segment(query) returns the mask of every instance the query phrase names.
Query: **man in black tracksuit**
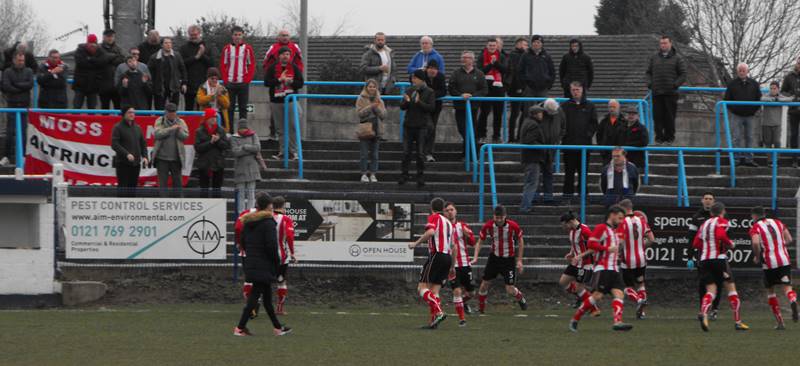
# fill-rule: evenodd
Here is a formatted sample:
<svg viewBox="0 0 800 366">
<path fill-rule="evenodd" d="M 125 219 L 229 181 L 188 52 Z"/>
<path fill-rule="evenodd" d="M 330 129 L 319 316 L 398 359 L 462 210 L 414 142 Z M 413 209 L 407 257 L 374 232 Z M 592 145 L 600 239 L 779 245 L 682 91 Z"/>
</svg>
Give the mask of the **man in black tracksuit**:
<svg viewBox="0 0 800 366">
<path fill-rule="evenodd" d="M 689 259 L 695 258 L 695 250 L 692 246 L 692 241 L 695 237 L 699 229 L 705 221 L 711 218 L 710 208 L 716 202 L 715 199 L 714 193 L 707 191 L 702 195 L 702 205 L 693 216 L 689 228 L 689 240 L 688 247 Z M 711 310 L 709 316 L 712 320 L 716 319 L 721 296 L 716 296 L 713 301 Z M 702 299 L 706 292 L 706 286 L 702 278 L 698 277 L 698 292 L 701 303 Z M 717 288 L 722 288 L 723 283 L 721 282 L 717 283 Z M 694 263 L 697 263 L 696 258 Z"/>
<path fill-rule="evenodd" d="M 569 45 L 569 52 L 563 56 L 559 67 L 559 74 L 561 85 L 563 89 L 565 98 L 571 98 L 569 86 L 572 81 L 580 81 L 584 86 L 584 92 L 588 91 L 591 87 L 594 76 L 594 69 L 591 57 L 583 51 L 583 47 L 581 41 L 577 39 L 571 39 Z"/>
<path fill-rule="evenodd" d="M 569 101 L 562 103 L 561 107 L 566 118 L 566 133 L 562 142 L 563 145 L 592 145 L 592 141 L 598 126 L 598 120 L 596 110 L 593 104 L 587 101 L 580 82 L 573 82 L 570 86 L 572 97 Z M 570 198 L 575 192 L 575 174 L 581 175 L 581 152 L 578 150 L 566 150 L 562 153 L 565 165 L 565 173 L 563 191 L 565 198 Z M 590 155 L 587 150 L 586 158 L 587 166 L 590 159 Z M 579 187 L 586 182 L 579 182 Z"/>
<path fill-rule="evenodd" d="M 406 111 L 404 124 L 403 139 L 403 155 L 401 176 L 398 183 L 402 185 L 407 181 L 409 165 L 413 155 L 416 154 L 417 174 L 417 185 L 420 187 L 424 186 L 424 147 L 427 128 L 432 122 L 432 114 L 435 109 L 435 92 L 425 84 L 426 74 L 424 70 L 418 68 L 412 75 L 412 86 L 406 90 L 401 105 L 401 109 Z"/>
<path fill-rule="evenodd" d="M 521 79 L 519 75 L 519 69 L 521 60 L 528 48 L 528 43 L 525 38 L 519 37 L 515 43 L 515 47 L 508 56 L 507 63 L 507 70 L 503 80 L 507 93 L 509 97 L 520 97 L 524 96 L 525 84 Z M 514 143 L 518 138 L 516 131 L 517 122 L 521 116 L 524 121 L 525 115 L 523 108 L 523 103 L 509 103 L 511 111 L 508 124 L 509 130 L 509 138 Z M 519 121 L 520 127 L 522 121 Z"/>
<path fill-rule="evenodd" d="M 663 35 L 660 41 L 659 52 L 651 57 L 646 73 L 648 80 L 648 85 L 653 97 L 653 117 L 657 143 L 673 144 L 675 137 L 675 123 L 678 99 L 678 89 L 687 79 L 687 66 L 682 56 L 678 55 L 669 37 Z"/>
</svg>

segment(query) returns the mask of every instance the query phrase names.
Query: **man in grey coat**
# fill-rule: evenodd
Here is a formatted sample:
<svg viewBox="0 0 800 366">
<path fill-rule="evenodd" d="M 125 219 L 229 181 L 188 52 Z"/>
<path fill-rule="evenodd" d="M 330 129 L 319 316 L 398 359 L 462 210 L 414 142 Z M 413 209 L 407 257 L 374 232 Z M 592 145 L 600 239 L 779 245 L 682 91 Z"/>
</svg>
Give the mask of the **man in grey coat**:
<svg viewBox="0 0 800 366">
<path fill-rule="evenodd" d="M 375 36 L 373 44 L 367 46 L 365 51 L 361 58 L 359 69 L 364 76 L 364 80 L 375 80 L 379 86 L 381 95 L 387 94 L 394 86 L 396 80 L 394 74 L 396 69 L 395 62 L 394 51 L 386 45 L 386 38 L 384 32 L 377 32 Z"/>
<path fill-rule="evenodd" d="M 656 138 L 656 142 L 660 144 L 673 144 L 675 137 L 675 123 L 678 99 L 678 88 L 687 81 L 687 68 L 686 63 L 673 46 L 671 40 L 668 36 L 662 36 L 659 45 L 659 51 L 650 58 L 646 73 L 648 80 L 648 86 L 653 96 L 653 116 Z"/>
<path fill-rule="evenodd" d="M 152 151 L 152 159 L 157 171 L 160 193 L 162 197 L 168 197 L 168 192 L 167 188 L 169 178 L 172 178 L 172 189 L 179 197 L 182 185 L 182 167 L 186 160 L 184 142 L 187 138 L 189 134 L 187 124 L 177 116 L 177 106 L 172 103 L 168 103 L 165 108 L 165 115 L 158 118 L 155 122 L 155 140 L 154 147 Z"/>
<path fill-rule="evenodd" d="M 261 180 L 260 169 L 260 165 L 263 159 L 260 159 L 261 144 L 259 139 L 255 132 L 248 127 L 248 121 L 245 119 L 240 119 L 237 126 L 237 133 L 232 136 L 231 141 L 231 150 L 235 160 L 234 168 L 235 172 L 234 176 L 235 184 L 239 196 L 237 212 L 241 212 L 255 205 L 255 191 L 256 183 Z"/>
</svg>

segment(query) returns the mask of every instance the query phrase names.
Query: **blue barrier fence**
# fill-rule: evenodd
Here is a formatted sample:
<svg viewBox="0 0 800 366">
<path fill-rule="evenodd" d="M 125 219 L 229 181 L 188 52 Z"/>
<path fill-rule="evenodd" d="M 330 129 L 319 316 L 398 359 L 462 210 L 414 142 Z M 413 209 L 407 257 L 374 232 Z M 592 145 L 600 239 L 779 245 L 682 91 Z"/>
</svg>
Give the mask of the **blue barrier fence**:
<svg viewBox="0 0 800 366">
<path fill-rule="evenodd" d="M 486 156 L 488 162 L 492 202 L 492 207 L 498 205 L 493 153 L 495 149 L 516 150 L 579 150 L 581 154 L 580 185 L 580 210 L 581 220 L 585 221 L 586 201 L 587 151 L 607 151 L 615 149 L 610 146 L 583 146 L 561 145 L 531 145 L 509 144 L 486 144 L 481 147 L 479 181 L 479 218 L 484 218 L 485 184 L 485 176 L 484 169 Z M 684 155 L 687 152 L 714 152 L 718 151 L 732 153 L 769 153 L 773 164 L 771 171 L 771 207 L 774 211 L 777 207 L 777 163 L 779 154 L 800 154 L 800 149 L 736 148 L 690 147 L 624 147 L 628 151 L 641 151 L 676 152 L 678 163 L 678 180 L 676 198 L 679 207 L 690 207 Z"/>
</svg>

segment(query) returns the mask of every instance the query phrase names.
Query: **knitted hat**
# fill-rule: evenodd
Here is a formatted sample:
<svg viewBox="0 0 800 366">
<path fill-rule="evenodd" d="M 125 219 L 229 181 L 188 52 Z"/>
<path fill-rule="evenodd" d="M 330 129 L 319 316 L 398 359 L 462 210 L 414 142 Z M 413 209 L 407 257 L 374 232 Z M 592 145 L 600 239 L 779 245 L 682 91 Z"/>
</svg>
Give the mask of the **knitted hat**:
<svg viewBox="0 0 800 366">
<path fill-rule="evenodd" d="M 414 71 L 413 76 L 422 80 L 425 80 L 427 76 L 427 75 L 425 71 L 421 69 L 418 69 Z"/>
<path fill-rule="evenodd" d="M 98 40 L 97 36 L 94 34 L 90 34 L 87 36 L 87 40 L 86 43 L 94 43 L 96 44 Z"/>
<path fill-rule="evenodd" d="M 436 59 L 432 59 L 431 60 L 430 59 L 425 67 L 432 68 L 438 69 L 439 65 L 438 61 L 434 60 Z"/>
<path fill-rule="evenodd" d="M 165 111 L 168 112 L 176 112 L 177 110 L 177 106 L 173 103 L 167 103 L 165 106 Z"/>
<path fill-rule="evenodd" d="M 216 118 L 217 114 L 215 109 L 213 108 L 206 108 L 204 111 L 204 120 L 206 120 L 212 118 Z"/>
</svg>

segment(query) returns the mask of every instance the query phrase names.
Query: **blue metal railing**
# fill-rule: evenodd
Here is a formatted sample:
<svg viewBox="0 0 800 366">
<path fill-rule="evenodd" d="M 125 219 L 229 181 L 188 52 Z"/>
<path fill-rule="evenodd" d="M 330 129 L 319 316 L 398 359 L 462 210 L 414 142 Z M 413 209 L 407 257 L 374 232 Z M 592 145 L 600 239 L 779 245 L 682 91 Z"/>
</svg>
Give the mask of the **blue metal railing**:
<svg viewBox="0 0 800 366">
<path fill-rule="evenodd" d="M 546 145 L 494 144 L 486 144 L 481 147 L 480 163 L 479 198 L 479 216 L 481 220 L 484 216 L 485 186 L 484 159 L 485 155 L 488 159 L 492 203 L 492 207 L 498 205 L 493 153 L 495 149 L 518 150 L 581 150 L 580 189 L 580 209 L 581 221 L 585 220 L 586 202 L 587 151 L 607 151 L 615 149 L 610 146 Z M 644 151 L 677 152 L 678 168 L 677 202 L 679 207 L 689 207 L 689 199 L 684 152 L 713 152 L 717 151 L 735 153 L 769 153 L 772 161 L 771 207 L 774 211 L 777 207 L 777 163 L 779 154 L 800 154 L 800 149 L 736 148 L 692 147 L 624 147 L 626 151 Z"/>
<path fill-rule="evenodd" d="M 24 170 L 24 165 L 23 146 L 26 137 L 22 137 L 22 115 L 30 112 L 64 114 L 98 114 L 119 115 L 121 110 L 114 110 L 82 109 L 78 110 L 74 109 L 45 109 L 35 108 L 31 109 L 23 108 L 0 108 L 0 114 L 15 114 L 15 144 L 16 150 L 15 152 L 16 168 Z M 148 110 L 135 111 L 137 115 L 159 115 L 164 114 L 164 111 Z M 177 115 L 198 115 L 202 116 L 204 112 L 198 111 L 178 111 Z M 218 117 L 218 124 L 221 123 Z"/>
</svg>

